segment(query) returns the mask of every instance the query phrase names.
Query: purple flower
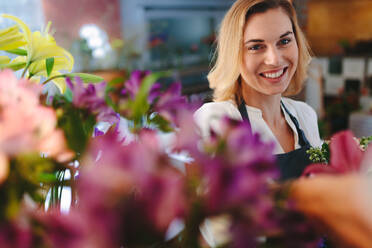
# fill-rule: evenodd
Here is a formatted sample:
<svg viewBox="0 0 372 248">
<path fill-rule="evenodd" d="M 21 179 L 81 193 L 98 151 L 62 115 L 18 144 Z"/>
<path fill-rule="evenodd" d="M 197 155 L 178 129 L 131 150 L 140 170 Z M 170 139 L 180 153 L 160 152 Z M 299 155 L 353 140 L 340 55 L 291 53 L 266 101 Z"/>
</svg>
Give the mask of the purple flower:
<svg viewBox="0 0 372 248">
<path fill-rule="evenodd" d="M 159 98 L 157 102 L 155 103 L 154 110 L 164 118 L 172 123 L 173 123 L 178 126 L 181 123 L 178 123 L 177 119 L 177 115 L 180 110 L 188 107 L 191 105 L 188 105 L 185 97 L 181 95 L 181 83 L 173 83 Z"/>
<path fill-rule="evenodd" d="M 132 72 L 129 79 L 124 83 L 125 88 L 123 89 L 122 94 L 126 94 L 128 93 L 132 99 L 134 99 L 138 92 L 140 88 L 142 81 L 146 76 L 150 74 L 150 71 L 144 71 L 136 70 Z"/>
<path fill-rule="evenodd" d="M 228 214 L 231 218 L 231 231 L 234 238 L 233 247 L 252 247 L 257 245 L 257 237 L 267 230 L 277 229 L 278 219 L 274 217 L 275 203 L 271 195 L 270 183 L 279 177 L 279 172 L 272 154 L 273 144 L 262 143 L 258 134 L 253 134 L 248 123 L 240 122 L 226 118 L 222 120 L 222 131 L 218 133 L 211 131 L 211 138 L 202 142 L 196 140 L 195 130 L 191 130 L 192 125 L 184 118 L 185 123 L 181 123 L 178 138 L 179 147 L 187 149 L 194 160 L 192 165 L 198 167 L 203 195 L 202 199 L 205 213 L 209 216 Z"/>
<path fill-rule="evenodd" d="M 129 96 L 132 100 L 135 99 L 143 82 L 143 79 L 151 73 L 150 71 L 144 71 L 136 70 L 131 73 L 130 77 L 124 84 L 124 88 L 121 92 L 122 95 L 129 95 Z M 148 97 L 148 103 L 151 104 L 160 94 L 161 85 L 158 83 L 154 83 L 156 84 L 153 84 L 150 90 Z"/>
<path fill-rule="evenodd" d="M 22 225 L 21 223 L 13 222 L 14 223 L 7 222 L 3 222 L 0 226 L 0 247 L 5 248 L 15 248 L 13 247 L 22 248 L 31 248 L 32 246 L 32 234 L 31 229 L 27 226 L 29 225 Z"/>
<path fill-rule="evenodd" d="M 46 212 L 37 212 L 34 217 L 37 222 L 43 229 L 42 235 L 43 243 L 49 247 L 60 248 L 64 247 L 68 248 L 72 248 L 87 247 L 90 243 L 89 247 L 99 247 L 97 246 L 92 246 L 92 242 L 89 241 L 90 238 L 88 236 L 89 227 L 82 217 L 82 215 L 76 213 L 73 208 L 68 214 L 63 214 L 57 209 L 53 209 Z"/>
<path fill-rule="evenodd" d="M 80 209 L 89 221 L 90 225 L 111 245 L 149 244 L 162 241 L 166 231 L 171 221 L 185 213 L 184 186 L 184 175 L 172 166 L 168 156 L 159 147 L 156 135 L 152 131 L 144 130 L 139 135 L 138 141 L 134 141 L 127 145 L 119 143 L 116 135 L 109 133 L 94 139 L 82 165 L 83 169 L 80 174 L 79 190 L 80 196 Z"/>
<path fill-rule="evenodd" d="M 108 122 L 114 124 L 118 122 L 119 118 L 117 114 L 107 105 L 104 98 L 105 96 L 105 91 L 106 83 L 104 82 L 96 84 L 89 84 L 85 87 L 84 83 L 80 78 L 76 77 L 75 79 L 75 83 L 72 83 L 71 79 L 69 78 L 66 79 L 67 86 L 71 89 L 73 96 L 73 106 L 80 108 L 87 109 L 93 114 L 97 115 L 97 121 Z"/>
</svg>

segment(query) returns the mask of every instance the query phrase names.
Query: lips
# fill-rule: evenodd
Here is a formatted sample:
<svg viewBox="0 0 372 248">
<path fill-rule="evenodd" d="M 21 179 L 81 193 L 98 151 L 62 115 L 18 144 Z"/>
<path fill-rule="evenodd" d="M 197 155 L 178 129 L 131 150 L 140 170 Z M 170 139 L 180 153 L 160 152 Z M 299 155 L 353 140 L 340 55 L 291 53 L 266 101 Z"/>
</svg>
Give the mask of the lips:
<svg viewBox="0 0 372 248">
<path fill-rule="evenodd" d="M 267 79 L 279 79 L 284 75 L 288 68 L 289 67 L 285 67 L 283 68 L 278 70 L 265 72 L 258 74 L 261 76 Z"/>
</svg>

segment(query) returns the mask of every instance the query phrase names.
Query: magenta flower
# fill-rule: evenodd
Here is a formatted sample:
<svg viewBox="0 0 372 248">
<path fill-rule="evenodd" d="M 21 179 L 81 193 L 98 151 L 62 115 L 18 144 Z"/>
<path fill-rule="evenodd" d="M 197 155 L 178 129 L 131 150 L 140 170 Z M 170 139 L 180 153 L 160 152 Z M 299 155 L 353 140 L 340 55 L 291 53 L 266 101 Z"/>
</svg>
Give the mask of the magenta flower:
<svg viewBox="0 0 372 248">
<path fill-rule="evenodd" d="M 163 241 L 169 224 L 176 218 L 181 216 L 185 213 L 184 186 L 184 178 L 181 172 L 172 166 L 168 157 L 159 147 L 156 135 L 152 131 L 144 130 L 140 135 L 138 140 L 124 146 L 118 141 L 118 137 L 110 133 L 96 138 L 92 143 L 85 159 L 82 163 L 79 186 L 80 204 L 79 208 L 89 221 L 90 225 L 107 240 L 108 244 L 116 246 L 125 244 L 129 246 L 135 243 L 148 244 Z"/>
<path fill-rule="evenodd" d="M 181 93 L 181 83 L 177 82 L 179 83 L 175 83 L 171 84 L 169 88 L 160 96 L 158 100 L 155 104 L 154 107 L 154 111 L 156 112 L 164 118 L 177 126 L 179 126 L 180 122 L 179 124 L 177 120 L 177 115 L 180 110 L 188 107 L 191 106 L 187 104 L 186 97 L 182 96 Z"/>
<path fill-rule="evenodd" d="M 42 226 L 42 230 L 41 237 L 43 242 L 47 247 L 62 248 L 62 247 L 67 248 L 94 247 L 100 247 L 95 245 L 89 240 L 91 239 L 88 235 L 89 227 L 85 221 L 79 213 L 78 215 L 73 208 L 68 214 L 63 214 L 57 209 L 53 209 L 46 212 L 38 212 L 34 213 L 34 218 L 38 225 Z"/>
<path fill-rule="evenodd" d="M 71 89 L 73 96 L 73 105 L 78 108 L 87 109 L 93 114 L 97 115 L 97 121 L 108 122 L 114 124 L 119 121 L 119 117 L 114 111 L 114 110 L 107 105 L 105 99 L 105 93 L 106 83 L 104 82 L 96 84 L 88 84 L 86 87 L 83 82 L 80 78 L 76 77 L 75 79 L 75 83 L 72 82 L 70 78 L 66 79 L 67 86 Z"/>
<path fill-rule="evenodd" d="M 136 70 L 131 73 L 130 77 L 124 84 L 124 88 L 121 92 L 122 95 L 129 95 L 129 96 L 132 100 L 135 99 L 140 89 L 142 82 L 143 84 L 143 79 L 151 73 L 150 71 L 144 71 Z M 153 84 L 149 92 L 148 99 L 148 103 L 151 104 L 160 94 L 161 85 L 158 83 L 154 83 L 156 84 Z"/>
<path fill-rule="evenodd" d="M 32 232 L 29 226 L 14 222 L 15 223 L 3 222 L 0 226 L 0 247 L 5 248 L 31 248 L 32 246 L 33 239 Z"/>
<path fill-rule="evenodd" d="M 252 247 L 257 246 L 257 236 L 263 235 L 264 231 L 277 229 L 279 225 L 279 218 L 275 217 L 275 203 L 270 191 L 270 183 L 279 177 L 279 172 L 272 154 L 273 144 L 262 143 L 258 134 L 253 134 L 248 123 L 225 118 L 221 124 L 222 130 L 218 133 L 211 131 L 210 139 L 205 141 L 201 144 L 200 137 L 196 136 L 192 119 L 185 114 L 182 120 L 177 138 L 177 149 L 187 149 L 193 159 L 192 166 L 199 170 L 199 175 L 201 183 L 199 190 L 204 193 L 199 197 L 204 206 L 203 210 L 206 216 L 230 215 L 231 238 L 233 237 L 232 247 Z"/>
<path fill-rule="evenodd" d="M 359 172 L 366 167 L 372 165 L 372 147 L 369 147 L 364 153 L 361 149 L 359 145 L 356 141 L 351 131 L 343 131 L 336 134 L 331 138 L 330 147 L 330 164 L 314 164 L 306 168 L 303 174 L 305 176 L 313 174 L 323 173 L 342 174 L 342 173 Z"/>
</svg>

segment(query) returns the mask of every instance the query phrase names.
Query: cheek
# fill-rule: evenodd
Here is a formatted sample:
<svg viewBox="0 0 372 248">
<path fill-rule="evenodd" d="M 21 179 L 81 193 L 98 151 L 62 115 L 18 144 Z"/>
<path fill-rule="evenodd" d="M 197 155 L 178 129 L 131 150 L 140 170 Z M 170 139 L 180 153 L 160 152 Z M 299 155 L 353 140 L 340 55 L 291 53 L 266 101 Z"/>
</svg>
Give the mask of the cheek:
<svg viewBox="0 0 372 248">
<path fill-rule="evenodd" d="M 243 71 L 247 72 L 251 76 L 255 74 L 258 69 L 259 63 L 258 64 L 259 59 L 258 56 L 255 56 L 250 54 L 246 54 L 244 57 L 243 65 L 244 65 Z"/>
<path fill-rule="evenodd" d="M 296 66 L 297 68 L 299 54 L 298 47 L 296 43 L 295 45 L 291 47 L 289 55 L 291 61 L 295 68 Z"/>
</svg>

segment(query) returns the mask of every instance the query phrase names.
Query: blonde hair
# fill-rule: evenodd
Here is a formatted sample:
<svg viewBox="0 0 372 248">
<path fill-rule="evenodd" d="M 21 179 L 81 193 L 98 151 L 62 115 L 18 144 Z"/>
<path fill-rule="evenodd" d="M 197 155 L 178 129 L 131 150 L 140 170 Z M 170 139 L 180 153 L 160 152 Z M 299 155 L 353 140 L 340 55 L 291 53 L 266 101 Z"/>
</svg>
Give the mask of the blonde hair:
<svg viewBox="0 0 372 248">
<path fill-rule="evenodd" d="M 232 6 L 226 14 L 221 24 L 217 41 L 217 50 L 215 54 L 216 61 L 212 69 L 207 76 L 210 88 L 214 89 L 214 101 L 223 101 L 233 99 L 237 96 L 241 97 L 241 91 L 239 82 L 240 74 L 240 64 L 243 60 L 243 33 L 246 22 L 249 17 L 256 13 L 263 13 L 270 9 L 282 8 L 291 20 L 294 34 L 298 45 L 299 53 L 297 69 L 288 87 L 283 95 L 288 96 L 297 94 L 301 90 L 307 74 L 307 68 L 311 59 L 309 46 L 303 33 L 299 27 L 295 11 L 291 3 L 287 0 L 237 0 Z"/>
</svg>

